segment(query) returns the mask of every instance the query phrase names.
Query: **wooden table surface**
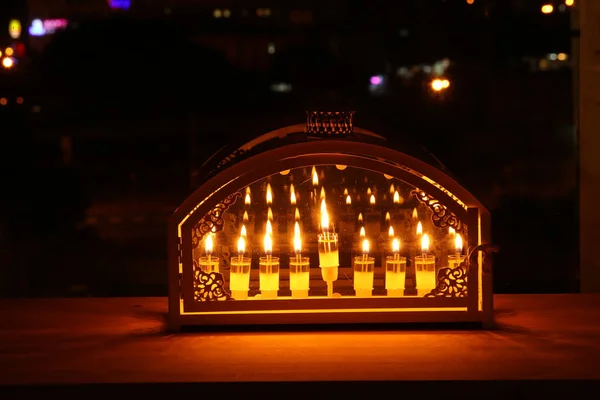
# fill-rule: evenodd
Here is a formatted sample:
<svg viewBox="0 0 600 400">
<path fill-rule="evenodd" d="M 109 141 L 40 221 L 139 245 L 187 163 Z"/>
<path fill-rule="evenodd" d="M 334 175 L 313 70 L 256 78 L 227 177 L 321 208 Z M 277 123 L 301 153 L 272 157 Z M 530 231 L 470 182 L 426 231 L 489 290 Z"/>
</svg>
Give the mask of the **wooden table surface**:
<svg viewBox="0 0 600 400">
<path fill-rule="evenodd" d="M 210 332 L 171 334 L 164 332 L 164 321 L 167 305 L 167 298 L 119 298 L 0 300 L 0 384 L 32 384 L 206 382 L 444 380 L 507 380 L 600 379 L 600 295 L 566 295 L 496 295 L 495 300 L 498 328 L 494 330 L 395 330 L 263 332 Z"/>
</svg>

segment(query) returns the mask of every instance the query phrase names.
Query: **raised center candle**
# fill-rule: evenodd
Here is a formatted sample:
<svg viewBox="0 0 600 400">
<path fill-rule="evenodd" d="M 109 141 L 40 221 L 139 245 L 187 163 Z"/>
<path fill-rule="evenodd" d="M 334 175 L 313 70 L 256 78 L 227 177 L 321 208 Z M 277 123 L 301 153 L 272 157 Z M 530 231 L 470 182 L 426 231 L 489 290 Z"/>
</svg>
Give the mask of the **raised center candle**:
<svg viewBox="0 0 600 400">
<path fill-rule="evenodd" d="M 324 197 L 321 202 L 321 223 L 322 233 L 318 234 L 318 242 L 319 264 L 322 274 L 323 279 L 327 284 L 328 294 L 329 298 L 333 296 L 333 282 L 337 280 L 338 276 L 339 259 L 338 240 L 338 234 L 329 231 L 329 218 Z"/>
<path fill-rule="evenodd" d="M 292 298 L 307 298 L 309 293 L 310 271 L 309 257 L 302 257 L 301 252 L 301 243 L 300 228 L 298 223 L 296 220 L 294 231 L 295 231 L 294 238 L 294 244 L 295 256 L 290 258 L 290 289 L 292 294 Z"/>
<path fill-rule="evenodd" d="M 421 241 L 422 256 L 415 256 L 416 287 L 418 291 L 418 295 L 422 296 L 430 292 L 436 287 L 435 256 L 427 254 L 429 247 L 429 238 L 427 234 L 423 234 Z"/>
<path fill-rule="evenodd" d="M 265 257 L 259 257 L 259 283 L 262 299 L 276 299 L 279 288 L 279 257 L 272 257 L 272 241 L 271 234 L 267 232 L 265 235 L 264 242 Z"/>
<path fill-rule="evenodd" d="M 206 256 L 199 258 L 198 264 L 201 270 L 207 273 L 215 272 L 218 273 L 219 271 L 219 258 L 212 256 L 213 248 L 213 242 L 212 233 L 208 233 L 208 234 L 205 240 L 205 252 Z"/>
<path fill-rule="evenodd" d="M 231 267 L 230 274 L 230 289 L 232 293 L 232 297 L 237 300 L 246 300 L 248 297 L 250 275 L 251 259 L 248 257 L 244 257 L 245 247 L 245 242 L 244 235 L 241 235 L 238 241 L 238 255 L 231 257 L 230 263 Z M 245 230 L 244 226 L 241 227 Z"/>
<path fill-rule="evenodd" d="M 363 254 L 354 258 L 354 289 L 357 297 L 371 297 L 372 295 L 374 279 L 374 268 L 375 260 L 373 257 L 369 257 L 369 243 L 367 239 L 363 240 L 362 248 Z"/>
<path fill-rule="evenodd" d="M 405 288 L 406 264 L 406 258 L 399 255 L 400 247 L 400 241 L 395 237 L 392 242 L 392 248 L 393 256 L 387 256 L 386 262 L 385 286 L 388 296 L 397 297 L 402 296 Z"/>
<path fill-rule="evenodd" d="M 463 245 L 462 240 L 460 234 L 455 234 L 455 248 L 456 254 L 448 256 L 448 264 L 449 268 L 454 269 L 460 266 L 460 264 L 464 261 L 465 257 L 462 254 Z"/>
</svg>

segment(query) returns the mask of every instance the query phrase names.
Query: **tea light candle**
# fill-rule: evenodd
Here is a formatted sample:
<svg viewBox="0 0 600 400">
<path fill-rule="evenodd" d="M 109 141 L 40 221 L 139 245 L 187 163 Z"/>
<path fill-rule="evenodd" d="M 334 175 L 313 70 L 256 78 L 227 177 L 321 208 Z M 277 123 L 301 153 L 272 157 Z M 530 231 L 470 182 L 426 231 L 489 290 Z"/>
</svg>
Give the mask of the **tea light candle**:
<svg viewBox="0 0 600 400">
<path fill-rule="evenodd" d="M 265 257 L 259 257 L 259 282 L 262 299 L 276 299 L 279 288 L 279 257 L 272 257 L 272 239 L 271 234 L 266 233 L 264 239 L 264 243 Z"/>
<path fill-rule="evenodd" d="M 309 274 L 310 265 L 308 257 L 302 257 L 301 252 L 301 243 L 300 228 L 297 221 L 294 228 L 294 245 L 295 257 L 290 259 L 290 287 L 292 294 L 292 298 L 308 298 L 309 289 L 310 273 Z"/>
<path fill-rule="evenodd" d="M 364 238 L 362 245 L 362 250 L 363 254 L 360 256 L 356 256 L 354 260 L 354 289 L 357 297 L 371 297 L 372 295 L 374 278 L 374 268 L 375 260 L 373 257 L 369 257 L 369 241 Z"/>
<path fill-rule="evenodd" d="M 463 245 L 462 238 L 459 234 L 455 234 L 455 248 L 456 254 L 448 256 L 448 264 L 449 268 L 454 269 L 460 266 L 460 265 L 464 260 L 465 256 L 462 255 Z"/>
<path fill-rule="evenodd" d="M 219 257 L 212 257 L 213 245 L 213 237 L 212 239 L 213 234 L 209 233 L 205 240 L 205 252 L 206 256 L 199 258 L 199 262 L 198 264 L 202 271 L 206 273 L 216 272 L 217 274 L 219 271 Z"/>
<path fill-rule="evenodd" d="M 238 248 L 238 254 L 236 257 L 232 257 L 230 261 L 231 268 L 230 275 L 230 289 L 232 293 L 232 297 L 237 300 L 247 300 L 248 295 L 250 275 L 251 259 L 248 257 L 244 257 L 245 249 L 245 242 L 244 235 L 240 235 L 237 246 Z M 245 229 L 244 225 L 242 228 L 243 229 L 242 234 Z"/>
<path fill-rule="evenodd" d="M 433 255 L 428 255 L 427 253 L 429 249 L 429 238 L 427 234 L 423 234 L 421 241 L 422 256 L 415 256 L 416 284 L 419 295 L 424 295 L 428 293 L 436 287 L 435 258 Z"/>
<path fill-rule="evenodd" d="M 385 287 L 387 291 L 387 295 L 391 297 L 398 297 L 403 295 L 403 290 L 405 286 L 406 266 L 406 257 L 400 256 L 400 241 L 395 237 L 392 242 L 392 249 L 393 255 L 386 258 L 386 264 Z"/>
<path fill-rule="evenodd" d="M 333 282 L 337 280 L 338 276 L 339 259 L 338 238 L 338 234 L 329 231 L 329 218 L 326 206 L 325 199 L 322 199 L 321 204 L 321 223 L 322 233 L 318 234 L 318 245 L 319 261 L 323 280 L 327 283 L 327 289 L 329 298 L 333 296 Z"/>
</svg>

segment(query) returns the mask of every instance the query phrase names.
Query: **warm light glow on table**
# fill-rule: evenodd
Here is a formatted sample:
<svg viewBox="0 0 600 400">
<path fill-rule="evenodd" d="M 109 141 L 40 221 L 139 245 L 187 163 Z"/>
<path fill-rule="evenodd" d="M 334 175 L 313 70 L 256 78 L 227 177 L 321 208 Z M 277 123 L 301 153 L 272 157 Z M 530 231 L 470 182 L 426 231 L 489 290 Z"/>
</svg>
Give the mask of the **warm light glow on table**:
<svg viewBox="0 0 600 400">
<path fill-rule="evenodd" d="M 243 235 L 238 240 L 238 257 L 232 257 L 230 261 L 231 268 L 230 273 L 230 289 L 232 293 L 232 297 L 237 300 L 246 300 L 248 297 L 250 274 L 251 259 L 247 257 L 244 257 L 245 249 L 245 240 Z M 245 232 L 245 227 L 242 225 L 242 232 Z"/>
<path fill-rule="evenodd" d="M 386 257 L 386 265 L 385 286 L 388 296 L 395 297 L 403 296 L 405 286 L 406 264 L 406 258 L 400 256 L 400 241 L 395 237 L 392 242 L 392 249 L 393 255 Z"/>
<path fill-rule="evenodd" d="M 310 265 L 308 257 L 302 257 L 301 253 L 302 249 L 301 241 L 300 228 L 298 222 L 296 222 L 294 228 L 294 245 L 295 257 L 290 259 L 290 289 L 292 293 L 292 298 L 308 298 L 310 276 Z"/>
<path fill-rule="evenodd" d="M 333 282 L 337 280 L 338 276 L 339 258 L 338 241 L 338 237 L 337 233 L 329 232 L 330 225 L 329 216 L 326 205 L 325 199 L 322 199 L 321 204 L 321 226 L 322 232 L 318 236 L 319 264 L 321 271 L 323 280 L 327 283 L 328 293 L 329 298 L 333 296 Z"/>
<path fill-rule="evenodd" d="M 354 289 L 357 297 L 371 297 L 372 295 L 374 279 L 374 267 L 375 259 L 369 256 L 369 241 L 365 238 L 362 243 L 362 249 L 363 255 L 354 257 Z"/>
<path fill-rule="evenodd" d="M 546 4 L 541 7 L 541 12 L 545 14 L 548 14 L 552 13 L 554 9 L 552 5 L 550 4 Z"/>
<path fill-rule="evenodd" d="M 272 239 L 271 234 L 267 232 L 264 238 L 264 250 L 266 256 L 259 259 L 259 282 L 262 299 L 276 299 L 279 288 L 279 257 L 272 257 Z"/>
</svg>

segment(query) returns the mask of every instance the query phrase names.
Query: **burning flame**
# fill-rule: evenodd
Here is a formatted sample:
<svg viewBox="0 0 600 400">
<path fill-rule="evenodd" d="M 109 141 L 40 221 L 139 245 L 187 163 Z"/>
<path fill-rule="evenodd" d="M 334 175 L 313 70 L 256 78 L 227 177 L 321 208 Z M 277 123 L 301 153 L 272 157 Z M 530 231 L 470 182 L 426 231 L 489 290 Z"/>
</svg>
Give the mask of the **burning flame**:
<svg viewBox="0 0 600 400">
<path fill-rule="evenodd" d="M 463 243 L 462 238 L 460 234 L 457 234 L 455 240 L 455 248 L 457 253 L 462 253 L 463 247 Z"/>
<path fill-rule="evenodd" d="M 243 236 L 240 236 L 240 237 L 237 244 L 238 252 L 239 254 L 243 255 L 245 251 L 245 240 Z"/>
<path fill-rule="evenodd" d="M 389 222 L 391 218 L 390 215 L 390 213 L 388 212 L 386 212 L 385 218 L 386 219 L 384 220 Z"/>
<path fill-rule="evenodd" d="M 268 214 L 267 216 L 269 221 L 272 221 L 273 219 L 273 214 L 270 206 L 268 209 Z"/>
<path fill-rule="evenodd" d="M 245 198 L 245 203 L 246 205 L 250 205 L 251 203 L 251 198 L 249 193 L 246 193 Z"/>
<path fill-rule="evenodd" d="M 346 203 L 347 205 L 351 205 L 352 202 L 351 199 L 350 195 L 347 195 L 346 199 Z"/>
<path fill-rule="evenodd" d="M 345 188 L 344 191 L 343 195 L 344 193 L 344 195 L 348 195 L 349 193 L 347 188 Z"/>
<path fill-rule="evenodd" d="M 290 192 L 295 192 L 295 188 L 293 184 L 293 182 L 290 186 Z"/>
<path fill-rule="evenodd" d="M 363 222 L 363 217 L 362 213 L 359 213 L 358 218 L 358 222 Z"/>
<path fill-rule="evenodd" d="M 296 253 L 300 253 L 301 251 L 301 245 L 300 228 L 298 222 L 295 223 L 294 232 L 294 249 Z"/>
<path fill-rule="evenodd" d="M 417 210 L 416 208 L 413 209 L 412 218 L 414 219 L 418 219 L 418 215 Z"/>
<path fill-rule="evenodd" d="M 368 254 L 369 252 L 369 241 L 366 239 L 364 239 L 362 243 L 362 250 L 364 254 Z"/>
<path fill-rule="evenodd" d="M 249 221 L 249 217 L 247 211 L 244 211 L 243 218 L 243 222 L 247 222 Z"/>
<path fill-rule="evenodd" d="M 266 197 L 266 203 L 268 204 L 272 204 L 273 200 L 273 197 L 270 182 L 267 186 Z"/>
<path fill-rule="evenodd" d="M 455 229 L 453 227 L 449 227 L 448 229 L 448 233 L 451 235 L 455 235 L 456 233 Z"/>
<path fill-rule="evenodd" d="M 324 231 L 327 231 L 329 228 L 329 218 L 326 207 L 325 199 L 322 199 L 321 206 L 321 226 Z"/>
<path fill-rule="evenodd" d="M 298 208 L 296 208 L 295 213 L 295 219 L 296 221 L 300 220 L 300 214 Z"/>
<path fill-rule="evenodd" d="M 247 187 L 246 188 L 246 194 L 251 194 L 251 190 L 249 186 Z"/>
<path fill-rule="evenodd" d="M 419 235 L 423 234 L 423 230 L 421 222 L 419 220 L 416 230 L 417 235 Z"/>
<path fill-rule="evenodd" d="M 371 188 L 368 188 L 367 193 L 367 195 L 371 195 L 372 193 L 372 192 Z"/>
<path fill-rule="evenodd" d="M 268 233 L 267 233 L 264 238 L 264 249 L 266 254 L 269 255 L 272 253 L 272 239 L 270 234 Z"/>
<path fill-rule="evenodd" d="M 212 234 L 209 233 L 205 240 L 205 250 L 207 255 L 211 255 L 213 251 L 213 243 Z"/>
<path fill-rule="evenodd" d="M 245 225 L 242 225 L 241 231 L 240 233 L 241 237 L 247 237 L 247 234 Z"/>
<path fill-rule="evenodd" d="M 325 199 L 326 195 L 325 197 L 325 192 L 324 187 L 321 188 L 320 197 L 321 199 Z"/>
<path fill-rule="evenodd" d="M 427 234 L 424 234 L 422 237 L 421 244 L 422 253 L 427 254 L 427 251 L 428 253 L 430 243 L 429 238 Z"/>
<path fill-rule="evenodd" d="M 396 190 L 393 195 L 393 203 L 398 204 L 400 203 L 400 197 L 398 192 Z"/>
<path fill-rule="evenodd" d="M 296 196 L 294 191 L 291 191 L 290 197 L 290 201 L 292 205 L 296 205 Z"/>
<path fill-rule="evenodd" d="M 399 253 L 400 249 L 400 241 L 396 238 L 394 238 L 392 244 L 392 249 L 393 253 Z"/>
<path fill-rule="evenodd" d="M 318 176 L 316 170 L 314 166 L 313 165 L 312 174 L 312 182 L 313 186 L 318 186 L 319 182 Z"/>
<path fill-rule="evenodd" d="M 389 237 L 393 237 L 395 233 L 393 228 L 394 227 L 390 226 L 388 231 L 388 235 Z"/>
<path fill-rule="evenodd" d="M 391 184 L 390 187 L 389 192 L 390 194 L 394 194 L 395 190 L 395 188 L 393 184 Z"/>
<path fill-rule="evenodd" d="M 366 236 L 365 229 L 364 227 L 361 227 L 360 232 L 360 237 L 364 237 Z"/>
<path fill-rule="evenodd" d="M 272 226 L 270 220 L 268 220 L 266 224 L 266 234 L 268 235 L 272 235 L 273 231 L 272 230 Z"/>
<path fill-rule="evenodd" d="M 375 200 L 375 196 L 372 194 L 370 198 L 370 204 L 373 205 L 374 205 L 376 201 Z"/>
</svg>

